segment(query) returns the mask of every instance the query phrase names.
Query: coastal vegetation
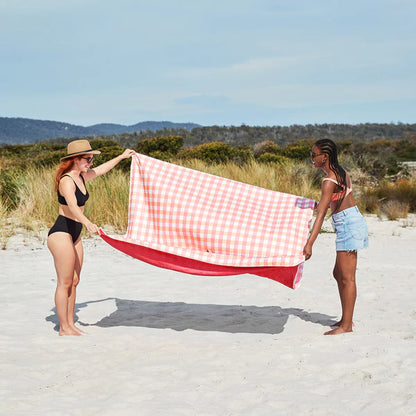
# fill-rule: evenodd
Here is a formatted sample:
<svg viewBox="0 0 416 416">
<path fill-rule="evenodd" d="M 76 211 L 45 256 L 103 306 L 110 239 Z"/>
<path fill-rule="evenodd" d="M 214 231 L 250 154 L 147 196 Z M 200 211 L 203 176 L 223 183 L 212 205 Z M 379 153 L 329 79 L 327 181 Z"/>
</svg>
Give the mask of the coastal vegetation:
<svg viewBox="0 0 416 416">
<path fill-rule="evenodd" d="M 270 126 L 249 126 L 244 124 L 239 126 L 201 126 L 194 123 L 174 123 L 166 121 L 147 121 L 128 126 L 110 123 L 102 123 L 86 127 L 53 121 L 28 119 L 24 118 L 10 118 L 0 117 L 0 144 L 28 144 L 43 140 L 55 139 L 57 143 L 61 143 L 70 138 L 85 137 L 89 139 L 109 139 L 118 143 L 124 147 L 134 147 L 138 141 L 145 139 L 172 135 L 183 137 L 185 147 L 218 141 L 236 145 L 253 145 L 270 139 L 281 146 L 304 139 L 327 138 L 337 141 L 350 141 L 354 143 L 375 141 L 380 139 L 399 140 L 416 134 L 416 124 L 394 123 L 332 124 L 315 124 L 282 126 L 278 125 Z"/>
<path fill-rule="evenodd" d="M 132 148 L 141 153 L 157 158 L 216 175 L 278 191 L 319 199 L 322 174 L 311 166 L 309 155 L 314 139 L 302 139 L 283 146 L 272 140 L 266 140 L 253 145 L 235 145 L 219 141 L 184 147 L 184 137 L 171 135 L 144 139 L 136 142 Z M 53 191 L 53 179 L 56 166 L 65 154 L 65 142 L 47 141 L 28 145 L 7 145 L 0 148 L 0 246 L 4 247 L 7 240 L 17 229 L 28 230 L 41 238 L 45 238 L 47 229 L 53 224 L 57 214 L 56 195 Z M 401 161 L 416 160 L 416 135 L 397 140 L 384 139 L 368 142 L 338 141 L 341 163 L 351 173 L 357 203 L 362 211 L 391 219 L 406 217 L 408 212 L 416 212 L 416 178 Z M 101 226 L 112 226 L 115 232 L 124 232 L 127 222 L 130 160 L 126 160 L 105 176 L 90 182 L 88 187 L 92 197 L 86 207 L 86 215 Z M 123 148 L 118 142 L 106 139 L 91 139 L 92 146 L 101 150 L 102 154 L 95 158 L 97 165 L 121 153 Z"/>
</svg>

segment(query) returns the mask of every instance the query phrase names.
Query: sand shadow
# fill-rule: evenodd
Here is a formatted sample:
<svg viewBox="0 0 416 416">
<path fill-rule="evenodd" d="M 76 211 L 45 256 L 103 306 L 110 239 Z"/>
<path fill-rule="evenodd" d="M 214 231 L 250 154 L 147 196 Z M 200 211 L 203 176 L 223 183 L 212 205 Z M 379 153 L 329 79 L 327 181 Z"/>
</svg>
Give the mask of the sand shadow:
<svg viewBox="0 0 416 416">
<path fill-rule="evenodd" d="M 113 298 L 109 298 L 76 304 L 76 312 L 95 303 L 111 300 L 115 301 L 117 309 L 109 315 L 104 317 L 95 323 L 84 323 L 78 320 L 78 324 L 86 326 L 110 327 L 123 326 L 132 326 L 149 328 L 170 329 L 181 331 L 188 329 L 199 331 L 215 331 L 231 333 L 250 333 L 277 334 L 282 333 L 290 315 L 295 316 L 305 321 L 325 326 L 329 326 L 335 323 L 334 317 L 319 313 L 310 313 L 298 308 L 282 308 L 278 306 L 252 306 L 230 305 L 200 304 L 191 304 L 176 302 L 152 302 Z M 56 313 L 45 320 L 58 324 Z"/>
<path fill-rule="evenodd" d="M 55 307 L 51 309 L 51 314 L 45 318 L 46 321 L 54 324 L 54 331 L 59 332 L 59 321 L 56 309 L 56 307 Z M 85 304 L 77 304 L 75 305 L 74 314 L 74 322 L 77 324 L 84 326 L 88 326 L 88 324 L 83 323 L 79 321 L 78 313 L 81 309 L 87 305 L 87 303 L 83 303 Z M 107 299 L 102 300 L 103 301 Z"/>
</svg>

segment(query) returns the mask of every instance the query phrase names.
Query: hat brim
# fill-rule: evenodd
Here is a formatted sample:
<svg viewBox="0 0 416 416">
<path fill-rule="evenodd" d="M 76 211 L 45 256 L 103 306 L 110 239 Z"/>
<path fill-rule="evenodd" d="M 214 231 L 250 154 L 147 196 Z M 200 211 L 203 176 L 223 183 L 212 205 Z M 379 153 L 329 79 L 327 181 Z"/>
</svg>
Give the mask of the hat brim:
<svg viewBox="0 0 416 416">
<path fill-rule="evenodd" d="M 86 154 L 91 154 L 96 155 L 101 154 L 101 151 L 90 149 L 92 150 L 88 150 L 74 153 L 71 154 L 61 158 L 60 161 L 62 161 L 71 158 L 81 155 Z"/>
</svg>

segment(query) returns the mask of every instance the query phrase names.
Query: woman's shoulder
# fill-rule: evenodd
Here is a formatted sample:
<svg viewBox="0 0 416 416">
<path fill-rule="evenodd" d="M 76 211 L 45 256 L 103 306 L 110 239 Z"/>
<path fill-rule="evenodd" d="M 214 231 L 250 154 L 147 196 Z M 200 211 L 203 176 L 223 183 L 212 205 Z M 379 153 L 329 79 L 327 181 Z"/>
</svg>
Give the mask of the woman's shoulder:
<svg viewBox="0 0 416 416">
<path fill-rule="evenodd" d="M 70 186 L 71 187 L 75 187 L 76 183 L 72 176 L 69 174 L 63 174 L 59 180 L 59 186 L 63 185 L 62 186 L 66 187 Z"/>
<path fill-rule="evenodd" d="M 322 183 L 323 182 L 327 181 L 332 182 L 336 184 L 338 184 L 338 182 L 335 175 L 328 174 L 327 176 L 322 179 Z"/>
<path fill-rule="evenodd" d="M 346 185 L 343 184 L 339 182 L 335 175 L 336 174 L 329 174 L 324 178 L 322 179 L 323 185 L 326 181 L 326 184 L 331 183 L 332 183 L 341 188 L 343 188 L 346 186 L 347 188 L 351 188 L 351 180 L 349 175 L 348 172 L 345 171 L 345 179 Z"/>
<path fill-rule="evenodd" d="M 72 176 L 70 174 L 66 173 L 67 174 L 62 175 L 59 180 L 59 182 L 74 182 L 74 180 Z"/>
</svg>

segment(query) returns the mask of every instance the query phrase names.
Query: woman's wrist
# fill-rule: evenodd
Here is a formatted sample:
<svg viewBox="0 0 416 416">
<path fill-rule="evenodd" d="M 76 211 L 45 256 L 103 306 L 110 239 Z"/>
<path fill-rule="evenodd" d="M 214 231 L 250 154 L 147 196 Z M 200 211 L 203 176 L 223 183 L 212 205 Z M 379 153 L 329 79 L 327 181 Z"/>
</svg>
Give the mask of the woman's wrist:
<svg viewBox="0 0 416 416">
<path fill-rule="evenodd" d="M 84 226 L 88 228 L 88 226 L 92 224 L 92 222 L 88 219 L 86 217 L 83 223 Z"/>
</svg>

